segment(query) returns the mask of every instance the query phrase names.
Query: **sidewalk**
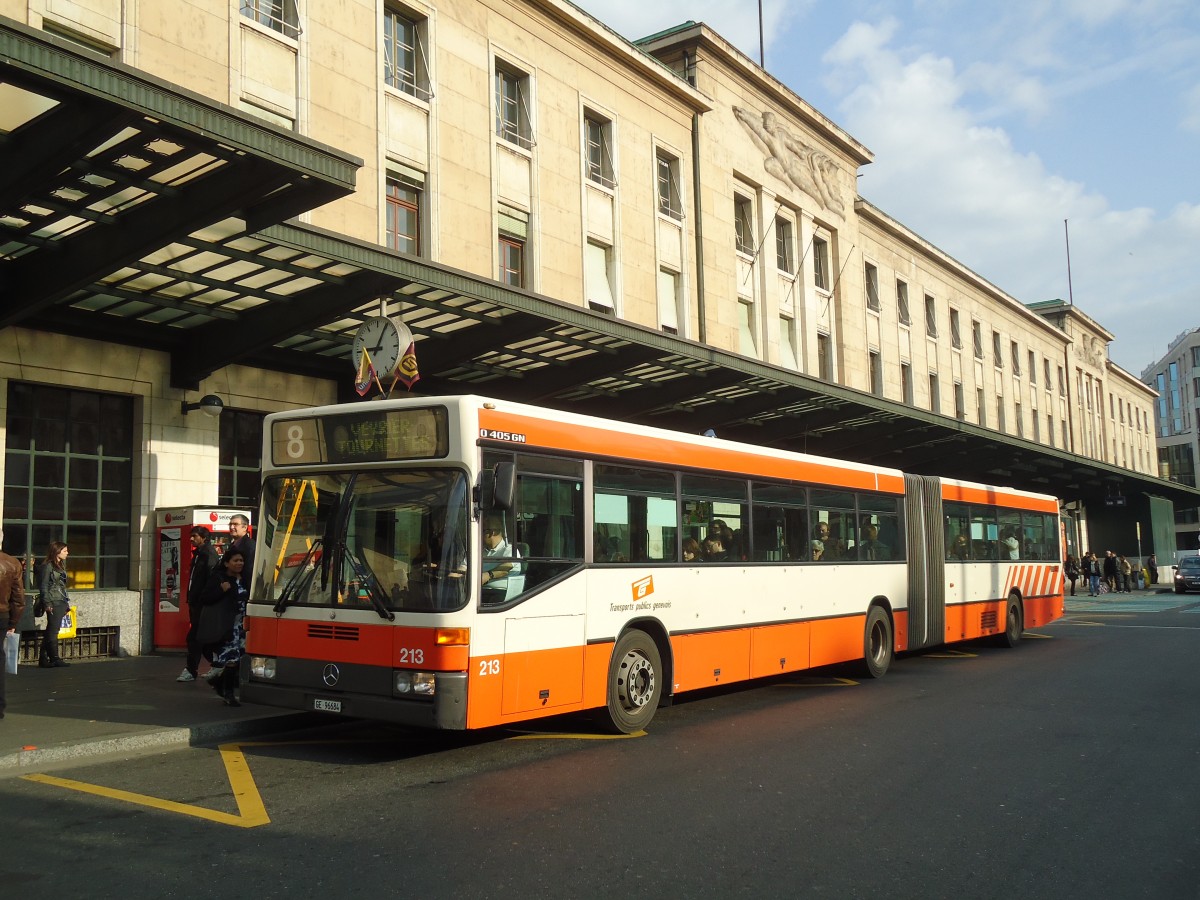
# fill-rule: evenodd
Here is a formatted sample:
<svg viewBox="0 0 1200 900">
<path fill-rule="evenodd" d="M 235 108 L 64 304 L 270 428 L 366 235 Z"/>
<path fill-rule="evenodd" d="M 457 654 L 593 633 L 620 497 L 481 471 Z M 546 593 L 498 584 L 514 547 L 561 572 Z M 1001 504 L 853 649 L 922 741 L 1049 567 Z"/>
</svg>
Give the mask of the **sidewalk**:
<svg viewBox="0 0 1200 900">
<path fill-rule="evenodd" d="M 0 723 L 0 778 L 29 773 L 87 757 L 134 753 L 231 739 L 309 726 L 318 720 L 317 715 L 248 704 L 234 709 L 226 706 L 206 682 L 176 683 L 185 658 L 179 653 L 73 663 L 71 667 L 47 669 L 22 664 L 17 675 L 6 676 L 7 711 Z"/>
</svg>

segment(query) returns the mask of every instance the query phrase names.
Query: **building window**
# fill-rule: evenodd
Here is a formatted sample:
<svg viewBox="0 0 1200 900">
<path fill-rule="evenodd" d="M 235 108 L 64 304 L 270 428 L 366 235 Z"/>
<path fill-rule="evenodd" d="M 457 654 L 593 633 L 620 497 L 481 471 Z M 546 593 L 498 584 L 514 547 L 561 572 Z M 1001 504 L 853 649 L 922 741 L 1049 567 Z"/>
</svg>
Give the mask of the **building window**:
<svg viewBox="0 0 1200 900">
<path fill-rule="evenodd" d="M 1057 374 L 1058 390 L 1060 397 L 1066 397 L 1066 387 L 1065 376 L 1063 367 L 1059 366 L 1057 369 Z"/>
<path fill-rule="evenodd" d="M 879 295 L 878 272 L 877 267 L 869 263 L 865 265 L 865 280 L 867 305 L 869 309 L 878 312 L 880 311 L 880 300 Z"/>
<path fill-rule="evenodd" d="M 294 39 L 298 37 L 300 33 L 297 4 L 296 0 L 241 0 L 240 7 L 241 15 L 267 28 Z"/>
<path fill-rule="evenodd" d="M 673 219 L 682 220 L 683 214 L 679 184 L 679 159 L 659 150 L 656 154 L 656 174 L 659 212 Z"/>
<path fill-rule="evenodd" d="M 1054 447 L 1055 445 L 1055 437 L 1054 422 L 1052 414 L 1047 414 L 1046 419 L 1046 427 L 1049 446 Z"/>
<path fill-rule="evenodd" d="M 134 445 L 133 400 L 128 397 L 10 381 L 7 396 L 4 508 L 5 551 L 26 560 L 27 567 L 44 556 L 50 541 L 64 541 L 71 547 L 66 565 L 69 589 L 128 588 L 130 579 L 132 500 L 132 470 Z"/>
<path fill-rule="evenodd" d="M 751 202 L 748 198 L 735 194 L 734 205 L 735 245 L 738 253 L 753 256 L 755 251 L 752 222 L 752 207 Z"/>
<path fill-rule="evenodd" d="M 826 292 L 830 291 L 829 270 L 829 242 L 824 238 L 814 235 L 812 242 L 814 283 L 815 287 Z"/>
<path fill-rule="evenodd" d="M 680 275 L 667 269 L 660 269 L 657 284 L 659 319 L 662 330 L 672 334 L 679 334 L 679 293 Z"/>
<path fill-rule="evenodd" d="M 424 50 L 421 33 L 426 25 L 423 19 L 419 21 L 395 8 L 387 7 L 384 13 L 384 76 L 386 85 L 426 101 L 431 97 L 428 78 L 428 65 Z"/>
<path fill-rule="evenodd" d="M 975 359 L 982 360 L 984 357 L 982 339 L 982 328 L 981 323 L 977 320 L 972 320 L 973 347 L 973 351 Z"/>
<path fill-rule="evenodd" d="M 1004 399 L 1002 395 L 997 395 L 996 401 L 997 413 L 997 427 L 999 431 L 1004 432 L 1006 429 L 1005 410 L 1004 405 Z"/>
<path fill-rule="evenodd" d="M 960 421 L 965 421 L 966 417 L 965 406 L 965 395 L 963 386 L 961 382 L 954 382 L 955 417 Z"/>
<path fill-rule="evenodd" d="M 1032 411 L 1031 419 L 1033 427 L 1033 441 L 1036 443 L 1040 443 L 1040 420 L 1036 410 Z"/>
<path fill-rule="evenodd" d="M 507 141 L 527 149 L 532 148 L 534 142 L 532 138 L 532 120 L 529 103 L 529 79 L 527 75 L 517 70 L 508 68 L 497 61 L 495 75 L 496 134 Z"/>
<path fill-rule="evenodd" d="M 585 117 L 586 165 L 588 179 L 607 188 L 615 187 L 612 147 L 612 122 L 588 112 Z"/>
<path fill-rule="evenodd" d="M 1051 365 L 1048 359 L 1043 359 L 1044 367 L 1043 371 L 1044 377 L 1043 381 L 1046 392 L 1048 393 L 1052 390 L 1051 369 Z"/>
<path fill-rule="evenodd" d="M 421 222 L 420 211 L 421 189 L 409 179 L 389 174 L 386 183 L 385 221 L 386 245 L 391 249 L 414 255 L 421 254 L 420 227 Z"/>
<path fill-rule="evenodd" d="M 869 369 L 870 391 L 872 395 L 883 397 L 883 378 L 881 356 L 878 350 L 869 350 Z"/>
<path fill-rule="evenodd" d="M 994 364 L 997 369 L 1003 369 L 1003 362 L 1001 336 L 998 332 L 993 332 L 993 350 Z"/>
<path fill-rule="evenodd" d="M 513 237 L 501 234 L 498 239 L 500 262 L 498 278 L 502 283 L 517 287 L 524 287 L 524 241 Z"/>
<path fill-rule="evenodd" d="M 1023 438 L 1024 434 L 1022 407 L 1021 402 L 1014 402 L 1014 417 L 1017 436 Z"/>
<path fill-rule="evenodd" d="M 1037 380 L 1036 354 L 1032 350 L 1028 352 L 1028 362 L 1029 380 L 1031 385 L 1036 385 Z"/>
<path fill-rule="evenodd" d="M 1020 377 L 1022 373 L 1021 366 L 1021 361 L 1019 348 L 1017 342 L 1012 341 L 1010 345 L 1012 364 L 1012 369 L 1014 377 Z"/>
<path fill-rule="evenodd" d="M 910 363 L 900 363 L 902 393 L 904 402 L 911 406 L 914 402 L 913 391 L 912 372 Z"/>
<path fill-rule="evenodd" d="M 744 355 L 754 357 L 758 355 L 756 336 L 757 330 L 755 307 L 753 300 L 739 296 L 738 308 L 739 321 L 740 352 Z"/>
<path fill-rule="evenodd" d="M 796 349 L 796 324 L 793 318 L 786 316 L 780 316 L 780 355 L 781 363 L 784 367 L 794 370 L 799 370 L 799 361 Z"/>
<path fill-rule="evenodd" d="M 930 295 L 926 294 L 924 299 L 925 305 L 925 316 L 927 337 L 937 338 L 938 334 L 935 299 Z"/>
<path fill-rule="evenodd" d="M 952 307 L 950 309 L 950 319 L 952 346 L 955 349 L 961 350 L 963 345 L 961 337 L 960 318 L 958 310 Z"/>
<path fill-rule="evenodd" d="M 929 373 L 929 388 L 930 410 L 936 413 L 940 413 L 940 389 L 938 375 L 935 373 Z"/>
<path fill-rule="evenodd" d="M 832 342 L 828 334 L 818 333 L 817 340 L 819 377 L 823 380 L 833 382 L 833 367 Z"/>
<path fill-rule="evenodd" d="M 987 427 L 986 405 L 984 398 L 984 390 L 980 388 L 976 390 L 977 398 L 977 402 L 978 420 L 981 427 Z"/>
<path fill-rule="evenodd" d="M 255 509 L 259 492 L 264 418 L 262 413 L 226 409 L 219 418 L 219 472 L 218 505 Z"/>
<path fill-rule="evenodd" d="M 908 294 L 908 289 L 907 284 L 903 281 L 897 279 L 896 286 L 897 308 L 899 321 L 901 325 L 911 325 L 911 317 L 909 309 Z"/>
<path fill-rule="evenodd" d="M 615 313 L 614 293 L 612 286 L 612 249 L 589 239 L 585 249 L 585 282 L 588 306 L 593 310 L 610 314 Z"/>
<path fill-rule="evenodd" d="M 791 275 L 795 273 L 794 260 L 794 237 L 792 224 L 789 220 L 776 217 L 776 235 L 777 269 L 781 272 Z"/>
</svg>

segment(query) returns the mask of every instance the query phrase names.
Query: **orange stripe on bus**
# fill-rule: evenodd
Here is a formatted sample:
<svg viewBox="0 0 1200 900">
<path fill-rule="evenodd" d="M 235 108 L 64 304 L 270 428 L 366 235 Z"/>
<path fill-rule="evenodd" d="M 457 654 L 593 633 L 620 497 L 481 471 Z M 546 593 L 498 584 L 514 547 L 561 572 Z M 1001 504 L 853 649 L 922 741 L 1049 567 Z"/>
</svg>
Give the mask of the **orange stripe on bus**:
<svg viewBox="0 0 1200 900">
<path fill-rule="evenodd" d="M 688 466 L 720 472 L 785 479 L 840 486 L 848 489 L 877 490 L 903 494 L 903 479 L 895 474 L 879 475 L 875 472 L 844 468 L 830 463 L 775 458 L 718 446 L 697 445 L 651 436 L 545 419 L 538 419 L 496 410 L 481 409 L 478 414 L 481 428 L 523 435 L 523 444 L 569 452 L 674 466 L 684 463 Z"/>
<path fill-rule="evenodd" d="M 942 482 L 942 497 L 944 501 L 953 501 L 992 505 L 1025 510 L 1049 513 L 1057 515 L 1058 511 L 1057 501 L 1052 498 L 1039 498 L 1016 495 L 994 487 L 980 487 L 949 484 Z"/>
<path fill-rule="evenodd" d="M 426 671 L 464 671 L 467 665 L 468 648 L 464 646 L 440 646 L 436 644 L 436 629 L 378 624 L 335 624 L 341 636 L 328 637 L 330 622 L 248 616 L 246 652 L 258 655 L 276 655 L 276 647 L 285 646 L 289 658 L 346 663 Z"/>
</svg>

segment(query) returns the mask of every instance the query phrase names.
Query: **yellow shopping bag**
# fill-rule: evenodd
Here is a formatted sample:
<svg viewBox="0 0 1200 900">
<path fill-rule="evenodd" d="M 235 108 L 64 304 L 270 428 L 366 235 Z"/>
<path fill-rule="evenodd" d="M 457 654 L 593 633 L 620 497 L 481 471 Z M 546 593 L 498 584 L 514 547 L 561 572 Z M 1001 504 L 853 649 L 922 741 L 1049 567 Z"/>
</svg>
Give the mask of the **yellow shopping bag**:
<svg viewBox="0 0 1200 900">
<path fill-rule="evenodd" d="M 68 613 L 63 616 L 61 622 L 58 637 L 60 640 L 74 638 L 77 631 L 77 622 L 76 609 L 70 606 Z"/>
</svg>

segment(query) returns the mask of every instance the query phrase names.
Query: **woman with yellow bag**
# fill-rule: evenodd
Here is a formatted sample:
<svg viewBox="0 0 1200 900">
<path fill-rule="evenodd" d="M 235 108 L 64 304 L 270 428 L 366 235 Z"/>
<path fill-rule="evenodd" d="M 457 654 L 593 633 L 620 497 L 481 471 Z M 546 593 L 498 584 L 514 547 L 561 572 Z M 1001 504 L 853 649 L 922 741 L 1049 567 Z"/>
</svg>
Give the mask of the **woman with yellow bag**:
<svg viewBox="0 0 1200 900">
<path fill-rule="evenodd" d="M 59 541 L 54 541 L 50 544 L 39 574 L 39 587 L 38 606 L 43 607 L 47 618 L 47 626 L 43 636 L 39 657 L 39 667 L 66 667 L 70 665 L 60 657 L 58 644 L 58 636 L 61 623 L 70 610 L 70 600 L 66 591 L 67 577 L 65 569 L 65 561 L 69 554 L 68 545 Z M 36 615 L 41 613 L 35 608 Z"/>
</svg>

